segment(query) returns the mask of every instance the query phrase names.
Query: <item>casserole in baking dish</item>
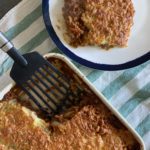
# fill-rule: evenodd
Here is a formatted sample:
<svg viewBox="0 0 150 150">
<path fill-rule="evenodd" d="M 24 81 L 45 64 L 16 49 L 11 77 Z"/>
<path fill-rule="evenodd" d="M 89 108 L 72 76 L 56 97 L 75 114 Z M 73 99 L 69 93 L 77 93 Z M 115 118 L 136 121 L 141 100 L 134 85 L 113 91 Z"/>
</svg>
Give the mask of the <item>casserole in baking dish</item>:
<svg viewBox="0 0 150 150">
<path fill-rule="evenodd" d="M 39 149 L 48 150 L 117 150 L 144 150 L 144 145 L 141 139 L 138 135 L 118 113 L 107 101 L 104 96 L 97 91 L 89 82 L 67 58 L 61 55 L 57 54 L 49 54 L 44 56 L 57 67 L 63 73 L 72 80 L 71 85 L 72 89 L 75 93 L 79 92 L 76 90 L 80 88 L 79 100 L 78 102 L 74 96 L 74 103 L 62 113 L 54 116 L 51 120 L 46 119 L 43 115 L 32 103 L 29 99 L 19 88 L 15 86 L 8 91 L 7 89 L 6 94 L 0 104 L 0 149 L 5 150 L 35 150 Z"/>
</svg>

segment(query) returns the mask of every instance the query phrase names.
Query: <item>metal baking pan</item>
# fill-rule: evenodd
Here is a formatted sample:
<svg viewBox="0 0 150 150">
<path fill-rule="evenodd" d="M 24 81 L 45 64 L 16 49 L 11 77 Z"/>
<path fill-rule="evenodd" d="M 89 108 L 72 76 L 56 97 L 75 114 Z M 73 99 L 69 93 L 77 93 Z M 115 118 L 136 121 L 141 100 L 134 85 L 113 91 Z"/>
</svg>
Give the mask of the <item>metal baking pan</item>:
<svg viewBox="0 0 150 150">
<path fill-rule="evenodd" d="M 118 112 L 114 107 L 110 105 L 105 97 L 94 87 L 80 71 L 73 65 L 69 59 L 62 55 L 54 53 L 49 53 L 51 54 L 46 54 L 44 57 L 48 59 L 53 59 L 58 60 L 56 59 L 63 61 L 69 68 L 69 70 L 71 70 L 73 74 L 80 78 L 85 85 L 89 88 L 92 93 L 96 95 L 100 100 L 118 119 L 132 134 L 137 141 L 137 143 L 138 141 L 141 147 L 141 150 L 146 150 L 144 144 L 143 140 L 142 139 L 138 134 L 128 123 Z M 3 96 L 7 93 L 15 86 L 13 82 L 11 83 L 10 83 L 1 91 L 0 92 L 0 98 L 1 100 Z"/>
</svg>

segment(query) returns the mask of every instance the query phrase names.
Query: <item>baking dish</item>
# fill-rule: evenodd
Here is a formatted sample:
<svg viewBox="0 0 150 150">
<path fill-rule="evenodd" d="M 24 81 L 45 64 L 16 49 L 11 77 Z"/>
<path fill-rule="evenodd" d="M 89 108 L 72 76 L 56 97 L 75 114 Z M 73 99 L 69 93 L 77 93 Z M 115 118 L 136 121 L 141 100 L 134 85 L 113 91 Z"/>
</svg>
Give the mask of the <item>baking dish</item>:
<svg viewBox="0 0 150 150">
<path fill-rule="evenodd" d="M 69 59 L 62 55 L 58 54 L 50 53 L 52 54 L 46 54 L 44 57 L 48 59 L 52 59 L 59 60 L 63 61 L 71 70 L 73 74 L 73 75 L 78 76 L 81 80 L 82 78 L 82 82 L 89 88 L 92 93 L 96 95 L 99 99 L 120 121 L 132 134 L 137 141 L 140 145 L 140 149 L 143 150 L 145 150 L 145 147 L 143 142 L 141 138 L 136 132 L 118 112 L 110 105 L 105 97 L 98 91 L 96 89 L 86 78 L 70 61 Z M 14 84 L 12 83 L 10 83 L 3 91 L 0 95 L 0 97 L 4 96 L 7 93 L 14 87 Z M 21 98 L 21 93 L 20 96 Z"/>
</svg>

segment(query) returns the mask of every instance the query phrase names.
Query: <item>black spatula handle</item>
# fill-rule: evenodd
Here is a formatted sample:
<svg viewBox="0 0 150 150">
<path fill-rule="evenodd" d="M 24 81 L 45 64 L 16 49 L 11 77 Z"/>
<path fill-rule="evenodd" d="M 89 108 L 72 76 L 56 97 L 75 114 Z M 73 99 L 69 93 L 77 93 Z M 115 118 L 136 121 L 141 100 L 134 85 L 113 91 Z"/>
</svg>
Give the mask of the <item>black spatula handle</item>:
<svg viewBox="0 0 150 150">
<path fill-rule="evenodd" d="M 18 52 L 10 41 L 6 38 L 2 32 L 0 32 L 0 49 L 1 49 L 9 55 L 14 61 L 20 65 L 25 67 L 26 65 L 27 67 L 28 63 L 24 57 Z"/>
</svg>

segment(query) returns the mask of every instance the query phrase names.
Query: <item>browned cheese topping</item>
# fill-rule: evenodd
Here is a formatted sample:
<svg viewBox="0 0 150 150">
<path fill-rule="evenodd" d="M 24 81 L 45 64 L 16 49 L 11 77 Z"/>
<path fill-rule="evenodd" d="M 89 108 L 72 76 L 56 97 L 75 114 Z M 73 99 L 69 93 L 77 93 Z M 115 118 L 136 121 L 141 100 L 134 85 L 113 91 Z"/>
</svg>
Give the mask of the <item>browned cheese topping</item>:
<svg viewBox="0 0 150 150">
<path fill-rule="evenodd" d="M 132 0 L 65 0 L 65 2 L 63 10 L 63 14 L 65 21 L 67 29 L 67 35 L 69 36 L 70 40 L 70 44 L 75 47 L 81 46 L 85 46 L 89 45 L 94 46 L 99 46 L 103 48 L 108 49 L 112 47 L 126 47 L 130 33 L 131 28 L 133 24 L 134 10 Z"/>
<path fill-rule="evenodd" d="M 115 118 L 111 112 L 107 110 L 103 104 L 86 105 L 82 107 L 73 107 L 69 110 L 62 114 L 55 117 L 51 123 L 47 123 L 41 119 L 38 118 L 33 112 L 17 103 L 13 101 L 8 101 L 0 103 L 0 150 L 62 150 L 136 150 L 140 150 L 139 144 L 136 141 L 130 132 Z"/>
<path fill-rule="evenodd" d="M 61 114 L 55 116 L 51 121 L 49 120 L 40 119 L 34 112 L 27 108 L 23 106 L 16 100 L 11 99 L 16 99 L 16 95 L 12 91 L 7 94 L 2 102 L 0 102 L 0 150 L 140 150 L 140 145 L 133 136 L 128 130 L 108 109 L 99 99 L 96 95 L 91 93 L 87 93 L 81 96 L 81 102 L 77 105 L 71 107 Z"/>
<path fill-rule="evenodd" d="M 46 131 L 46 123 L 43 123 L 43 127 L 39 124 L 38 126 L 38 120 L 36 120 L 36 116 L 34 119 L 34 115 L 32 113 L 30 114 L 29 115 L 27 109 L 23 108 L 20 104 L 15 104 L 15 102 L 13 101 L 8 101 L 10 102 L 6 102 L 0 103 L 0 150 L 50 150 L 49 145 L 49 137 L 47 132 Z"/>
<path fill-rule="evenodd" d="M 93 105 L 87 105 L 80 109 L 81 110 L 76 109 L 72 112 L 75 116 L 72 116 L 70 120 L 64 118 L 68 115 L 68 113 L 58 116 L 58 121 L 54 122 L 53 124 L 53 128 L 54 132 L 52 133 L 51 140 L 51 144 L 52 150 L 135 150 L 134 147 L 139 145 L 133 140 L 133 136 L 129 133 L 131 132 L 128 131 L 120 124 L 115 125 L 113 122 L 116 121 L 116 120 L 110 112 L 103 109 L 105 107 L 102 105 L 97 105 L 99 106 Z M 138 148 L 137 146 L 137 150 L 139 150 Z"/>
</svg>

